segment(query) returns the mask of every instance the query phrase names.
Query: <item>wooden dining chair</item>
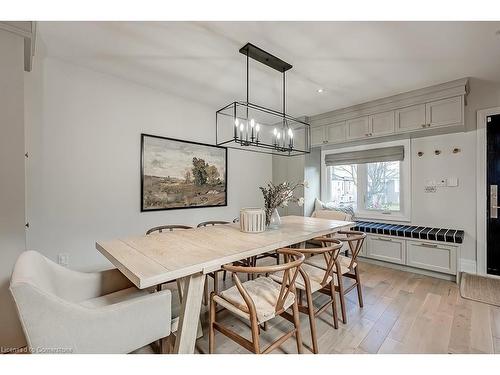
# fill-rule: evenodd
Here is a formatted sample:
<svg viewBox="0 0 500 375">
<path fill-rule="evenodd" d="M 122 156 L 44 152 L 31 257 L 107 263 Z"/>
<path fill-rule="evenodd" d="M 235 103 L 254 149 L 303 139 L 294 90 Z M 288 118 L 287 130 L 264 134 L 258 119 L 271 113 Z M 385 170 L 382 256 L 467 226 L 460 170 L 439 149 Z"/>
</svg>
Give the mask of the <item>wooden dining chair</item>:
<svg viewBox="0 0 500 375">
<path fill-rule="evenodd" d="M 259 259 L 262 259 L 266 258 L 271 257 L 276 259 L 276 264 L 279 264 L 279 255 L 275 252 L 268 252 L 263 254 L 245 259 L 234 264 L 236 264 L 248 266 L 256 266 Z M 238 217 L 234 219 L 233 219 L 232 223 L 236 224 L 240 222 L 240 218 Z M 223 279 L 225 282 L 226 278 L 226 271 L 224 271 Z M 250 279 L 255 275 L 250 275 L 246 276 Z"/>
<path fill-rule="evenodd" d="M 194 229 L 193 227 L 184 225 L 180 225 L 174 224 L 176 225 L 166 225 L 154 227 L 148 230 L 147 229 L 146 235 L 156 232 L 162 233 L 164 231 L 172 231 L 182 229 Z"/>
<path fill-rule="evenodd" d="M 319 351 L 317 339 L 316 318 L 330 306 L 332 307 L 333 321 L 334 328 L 338 330 L 338 321 L 336 303 L 334 279 L 334 268 L 342 246 L 342 242 L 338 240 L 331 240 L 328 246 L 316 248 L 296 249 L 306 256 L 313 256 L 322 257 L 327 268 L 323 269 L 304 263 L 300 267 L 299 274 L 295 283 L 299 293 L 298 304 L 299 311 L 308 315 L 309 319 L 313 350 L 313 353 L 318 354 Z M 322 292 L 331 298 L 316 310 L 313 302 L 313 293 Z M 283 283 L 283 272 L 281 271 L 269 276 L 274 280 Z M 304 291 L 306 298 L 306 304 L 302 305 L 302 294 Z"/>
<path fill-rule="evenodd" d="M 349 256 L 339 255 L 334 268 L 337 279 L 335 289 L 339 294 L 343 323 L 346 324 L 347 322 L 345 295 L 355 288 L 357 289 L 359 308 L 363 307 L 362 289 L 357 258 L 367 235 L 361 231 L 340 231 L 335 234 L 335 238 L 323 237 L 315 238 L 325 246 L 334 241 L 338 240 L 348 244 L 347 252 Z M 314 256 L 307 259 L 306 263 L 325 270 L 327 266 L 321 257 Z M 354 283 L 347 288 L 344 288 L 343 277 L 354 280 Z"/>
<path fill-rule="evenodd" d="M 232 279 L 236 285 L 218 294 L 212 292 L 210 300 L 209 345 L 209 352 L 214 354 L 215 346 L 215 331 L 218 331 L 253 353 L 262 354 L 269 353 L 295 334 L 298 353 L 302 353 L 302 343 L 300 327 L 300 321 L 295 284 L 299 269 L 305 258 L 303 254 L 295 250 L 289 249 L 281 249 L 277 251 L 284 257 L 284 264 L 258 267 L 253 267 L 226 265 L 222 267 L 232 273 Z M 281 316 L 293 323 L 294 328 L 283 335 L 264 349 L 261 349 L 259 336 L 260 332 L 260 325 L 277 316 Z M 226 326 L 217 321 L 216 305 L 222 306 L 226 310 L 243 319 L 249 321 L 251 329 L 251 340 L 246 339 Z M 238 278 L 238 273 L 269 274 L 282 271 L 285 282 L 280 284 L 269 277 L 263 276 L 243 282 Z M 292 308 L 292 314 L 286 312 L 288 308 Z"/>
<path fill-rule="evenodd" d="M 204 306 L 208 305 L 209 298 L 208 285 L 208 276 L 212 277 L 214 281 L 213 280 L 214 287 L 213 289 L 215 293 L 218 293 L 219 288 L 218 287 L 218 280 L 219 282 L 218 276 L 221 271 L 223 271 L 223 280 L 226 280 L 227 270 L 218 270 L 207 274 L 207 277 L 205 281 L 204 292 Z M 230 222 L 218 220 L 208 221 L 202 222 L 197 225 L 197 228 L 212 226 L 219 225 L 225 225 L 230 224 Z"/>
<path fill-rule="evenodd" d="M 212 221 L 208 221 L 202 222 L 197 225 L 198 228 L 203 227 L 219 225 L 223 225 L 230 224 L 230 222 L 226 221 L 214 220 Z"/>
<path fill-rule="evenodd" d="M 156 232 L 160 233 L 167 232 L 171 232 L 179 230 L 185 230 L 194 229 L 193 227 L 185 225 L 177 224 L 173 224 L 169 225 L 165 225 L 154 227 L 146 231 L 146 236 L 152 234 Z M 156 288 L 158 292 L 163 291 L 161 290 L 172 288 L 167 284 L 176 283 L 177 294 L 179 302 L 179 307 L 182 303 L 183 297 L 183 286 L 180 279 L 176 279 L 163 284 L 159 284 Z M 169 339 L 166 345 L 173 348 L 175 341 L 175 335 L 173 334 Z M 201 319 L 198 324 L 198 329 L 197 338 L 202 337 L 203 333 L 201 327 Z M 159 343 L 161 348 L 166 343 Z M 174 328 L 177 329 L 177 327 Z"/>
<path fill-rule="evenodd" d="M 151 234 L 155 232 L 161 233 L 164 231 L 169 231 L 171 232 L 175 230 L 181 230 L 194 229 L 193 227 L 185 225 L 174 224 L 172 225 L 166 225 L 154 227 L 146 231 L 146 236 Z M 177 283 L 178 293 L 179 298 L 182 303 L 182 290 L 181 285 L 178 280 L 174 280 L 170 282 L 175 282 Z M 157 286 L 157 290 L 160 291 L 162 290 L 164 284 L 161 284 Z"/>
</svg>

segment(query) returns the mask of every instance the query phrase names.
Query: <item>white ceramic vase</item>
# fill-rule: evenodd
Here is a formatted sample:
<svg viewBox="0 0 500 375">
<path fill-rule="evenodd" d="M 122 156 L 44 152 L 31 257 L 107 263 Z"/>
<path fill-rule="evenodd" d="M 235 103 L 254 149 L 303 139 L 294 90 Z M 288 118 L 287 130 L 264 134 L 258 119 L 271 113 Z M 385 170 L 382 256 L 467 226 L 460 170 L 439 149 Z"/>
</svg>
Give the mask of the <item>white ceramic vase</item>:
<svg viewBox="0 0 500 375">
<path fill-rule="evenodd" d="M 264 209 L 259 208 L 244 208 L 240 210 L 240 231 L 247 233 L 260 233 L 265 231 L 265 220 L 266 218 Z"/>
</svg>

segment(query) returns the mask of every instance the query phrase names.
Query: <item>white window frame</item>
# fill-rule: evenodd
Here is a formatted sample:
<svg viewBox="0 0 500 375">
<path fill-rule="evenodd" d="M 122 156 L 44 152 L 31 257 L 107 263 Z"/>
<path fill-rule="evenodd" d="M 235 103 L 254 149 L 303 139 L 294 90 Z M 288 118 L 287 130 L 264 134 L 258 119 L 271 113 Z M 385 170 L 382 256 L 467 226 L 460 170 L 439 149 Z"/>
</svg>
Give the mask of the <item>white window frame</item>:
<svg viewBox="0 0 500 375">
<path fill-rule="evenodd" d="M 411 222 L 411 144 L 410 139 L 356 146 L 347 147 L 330 150 L 321 150 L 321 200 L 327 200 L 327 176 L 325 158 L 326 155 L 333 154 L 396 146 L 404 146 L 404 160 L 401 161 L 400 168 L 400 204 L 401 210 L 397 212 L 391 211 L 383 211 L 366 210 L 364 207 L 364 189 L 357 188 L 358 206 L 355 213 L 357 219 L 374 219 L 392 221 L 396 221 Z M 358 172 L 358 179 L 360 175 Z M 361 178 L 365 178 L 363 175 Z"/>
</svg>

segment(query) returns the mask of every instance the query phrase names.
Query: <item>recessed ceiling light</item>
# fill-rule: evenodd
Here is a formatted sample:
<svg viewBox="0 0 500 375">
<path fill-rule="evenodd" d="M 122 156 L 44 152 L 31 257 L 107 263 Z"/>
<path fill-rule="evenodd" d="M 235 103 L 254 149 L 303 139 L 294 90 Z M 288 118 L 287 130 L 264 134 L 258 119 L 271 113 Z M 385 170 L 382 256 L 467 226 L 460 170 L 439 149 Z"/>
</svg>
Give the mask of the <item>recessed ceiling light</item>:
<svg viewBox="0 0 500 375">
<path fill-rule="evenodd" d="M 323 93 L 324 91 L 324 89 L 322 88 L 320 88 L 318 89 L 317 90 L 318 93 Z"/>
</svg>

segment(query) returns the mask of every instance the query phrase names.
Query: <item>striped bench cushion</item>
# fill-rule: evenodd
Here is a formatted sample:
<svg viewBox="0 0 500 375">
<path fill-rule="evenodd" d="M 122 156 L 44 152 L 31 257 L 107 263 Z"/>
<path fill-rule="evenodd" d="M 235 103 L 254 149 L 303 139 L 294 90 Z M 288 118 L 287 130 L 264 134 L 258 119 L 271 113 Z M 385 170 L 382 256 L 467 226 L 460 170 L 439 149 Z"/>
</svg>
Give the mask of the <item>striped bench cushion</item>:
<svg viewBox="0 0 500 375">
<path fill-rule="evenodd" d="M 462 230 L 416 226 L 372 222 L 362 221 L 357 221 L 354 230 L 362 231 L 362 232 L 410 238 L 438 241 L 461 244 L 464 238 L 464 231 Z"/>
</svg>

